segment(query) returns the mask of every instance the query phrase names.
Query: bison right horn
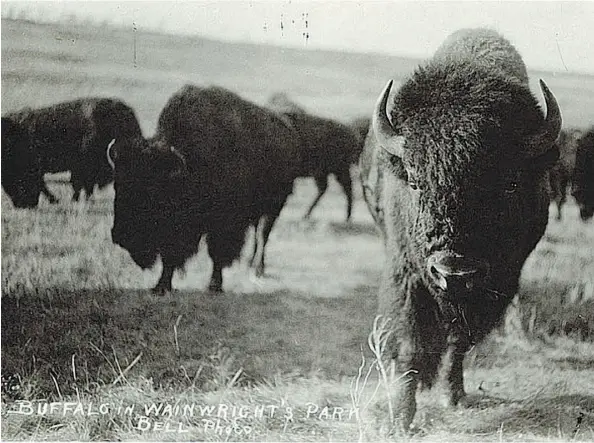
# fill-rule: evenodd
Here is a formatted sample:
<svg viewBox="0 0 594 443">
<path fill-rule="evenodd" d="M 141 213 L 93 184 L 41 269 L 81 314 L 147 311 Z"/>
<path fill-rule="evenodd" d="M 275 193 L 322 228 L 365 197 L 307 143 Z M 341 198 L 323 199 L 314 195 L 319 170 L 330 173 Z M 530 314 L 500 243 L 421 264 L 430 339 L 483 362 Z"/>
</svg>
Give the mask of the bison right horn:
<svg viewBox="0 0 594 443">
<path fill-rule="evenodd" d="M 111 156 L 111 150 L 113 146 L 115 143 L 116 139 L 114 137 L 108 145 L 106 152 L 107 161 L 109 165 L 110 165 L 112 169 L 115 169 L 115 163 Z"/>
<path fill-rule="evenodd" d="M 394 156 L 403 157 L 404 137 L 396 134 L 387 114 L 387 104 L 390 92 L 393 84 L 393 80 L 390 80 L 384 89 L 376 104 L 372 118 L 372 127 L 377 140 L 382 147 L 384 149 Z"/>
<path fill-rule="evenodd" d="M 543 128 L 540 134 L 536 136 L 532 143 L 537 150 L 548 150 L 558 137 L 562 126 L 562 119 L 561 114 L 557 100 L 544 81 L 541 78 L 539 81 L 542 92 L 544 96 L 547 111 Z"/>
</svg>

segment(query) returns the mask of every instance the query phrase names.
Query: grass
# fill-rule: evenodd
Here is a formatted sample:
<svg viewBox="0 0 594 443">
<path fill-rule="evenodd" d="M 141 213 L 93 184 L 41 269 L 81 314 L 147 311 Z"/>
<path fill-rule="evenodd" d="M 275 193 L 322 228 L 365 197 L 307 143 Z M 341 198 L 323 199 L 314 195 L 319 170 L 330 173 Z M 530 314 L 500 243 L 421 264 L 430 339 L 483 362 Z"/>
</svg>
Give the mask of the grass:
<svg viewBox="0 0 594 443">
<path fill-rule="evenodd" d="M 357 185 L 352 225 L 343 223 L 345 200 L 334 180 L 309 222 L 300 220 L 316 192 L 311 180 L 299 180 L 270 238 L 267 277 L 252 281 L 243 260 L 224 272 L 226 294 L 216 297 L 206 291 L 211 264 L 203 249 L 188 265 L 185 275 L 174 276 L 174 294 L 163 299 L 149 294 L 161 270 L 140 271 L 124 251 L 111 243 L 113 188 L 98 192 L 90 203 L 70 204 L 71 188 L 52 176 L 48 186 L 63 199 L 58 206 L 42 201 L 37 210 L 16 210 L 2 194 L 2 440 L 241 440 L 318 441 L 322 440 L 493 441 L 573 441 L 594 440 L 594 294 L 594 228 L 580 222 L 573 201 L 566 205 L 564 222 L 551 219 L 546 234 L 525 266 L 516 316 L 523 334 L 506 335 L 496 332 L 466 357 L 465 380 L 471 406 L 449 410 L 439 406 L 437 390 L 420 393 L 414 434 L 402 436 L 392 420 L 388 385 L 399 381 L 381 362 L 382 329 L 374 326 L 377 286 L 383 260 L 382 247 Z M 222 84 L 262 103 L 275 90 L 284 90 L 314 112 L 343 120 L 368 112 L 387 77 L 401 78 L 414 67 L 415 61 L 391 57 L 298 51 L 145 33 L 138 34 L 139 50 L 135 66 L 128 50 L 131 34 L 124 30 L 54 25 L 2 20 L 2 112 L 26 106 L 38 106 L 85 95 L 120 96 L 133 106 L 148 136 L 167 97 L 185 82 Z M 533 80 L 543 75 L 557 95 L 569 125 L 586 125 L 594 84 L 592 77 L 533 72 Z M 18 401 L 35 401 L 41 409 L 30 415 L 13 413 L 29 405 Z M 65 401 L 84 406 L 86 412 L 64 411 Z M 50 413 L 42 413 L 45 402 L 62 402 Z M 151 405 L 162 406 L 158 414 L 148 412 Z"/>
</svg>

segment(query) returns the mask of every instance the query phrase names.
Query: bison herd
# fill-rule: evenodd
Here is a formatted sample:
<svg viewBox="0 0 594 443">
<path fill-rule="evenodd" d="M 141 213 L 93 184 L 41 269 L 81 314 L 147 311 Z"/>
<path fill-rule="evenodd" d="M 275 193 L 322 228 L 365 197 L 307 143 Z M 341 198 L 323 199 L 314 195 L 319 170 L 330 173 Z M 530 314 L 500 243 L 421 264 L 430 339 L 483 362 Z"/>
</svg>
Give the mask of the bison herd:
<svg viewBox="0 0 594 443">
<path fill-rule="evenodd" d="M 70 170 L 75 201 L 114 180 L 115 195 L 112 241 L 127 250 L 138 267 L 149 268 L 161 257 L 164 271 L 154 289 L 160 295 L 171 290 L 172 274 L 197 252 L 201 237 L 205 237 L 213 267 L 209 290 L 222 291 L 222 270 L 238 258 L 248 227 L 255 227 L 256 239 L 250 263 L 257 275 L 264 273 L 266 242 L 297 177 L 314 177 L 319 193 L 304 216 L 309 216 L 328 186 L 328 174 L 334 175 L 346 194 L 348 221 L 352 207 L 351 165 L 358 162 L 365 201 L 383 236 L 386 258 L 380 285 L 378 308 L 393 330 L 387 356 L 406 377 L 394 396 L 399 419 L 406 429 L 415 417 L 417 387 L 427 388 L 439 381 L 446 387 L 446 403 L 453 406 L 465 398 L 462 365 L 466 351 L 498 324 L 517 290 L 523 264 L 545 232 L 550 200 L 556 201 L 559 219 L 569 186 L 585 222 L 594 214 L 594 128 L 582 133 L 562 131 L 562 115 L 554 95 L 541 79 L 540 85 L 547 109 L 543 111 L 529 88 L 525 62 L 510 42 L 491 30 L 467 29 L 451 34 L 428 62 L 421 65 L 396 89 L 391 80 L 380 94 L 371 116 L 347 125 L 309 114 L 283 94 L 274 94 L 264 108 L 220 87 L 185 86 L 171 97 L 160 114 L 154 137 L 144 139 L 132 108 L 115 99 L 83 99 L 36 110 L 28 109 L 2 117 L 2 185 L 16 207 L 35 207 L 42 193 L 53 203 L 58 201 L 44 185 L 44 173 Z"/>
</svg>

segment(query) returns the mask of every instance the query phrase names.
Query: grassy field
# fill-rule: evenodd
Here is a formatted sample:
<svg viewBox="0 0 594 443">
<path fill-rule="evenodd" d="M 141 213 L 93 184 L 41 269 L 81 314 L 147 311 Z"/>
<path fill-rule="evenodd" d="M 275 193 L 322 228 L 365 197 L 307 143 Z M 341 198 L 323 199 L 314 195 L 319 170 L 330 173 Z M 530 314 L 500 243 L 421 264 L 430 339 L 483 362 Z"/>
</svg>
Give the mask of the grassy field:
<svg viewBox="0 0 594 443">
<path fill-rule="evenodd" d="M 300 180 L 272 233 L 268 253 L 268 276 L 251 280 L 243 260 L 224 272 L 226 293 L 217 297 L 205 291 L 212 264 L 203 250 L 189 263 L 185 275 L 175 275 L 173 295 L 161 299 L 149 293 L 161 270 L 141 271 L 124 251 L 111 243 L 113 188 L 97 193 L 90 203 L 71 204 L 71 187 L 54 180 L 49 185 L 63 200 L 58 206 L 42 200 L 37 210 L 16 210 L 2 194 L 2 440 L 202 440 L 359 441 L 399 439 L 429 441 L 594 441 L 594 226 L 580 222 L 573 200 L 566 207 L 563 222 L 551 220 L 546 234 L 524 268 L 519 306 L 505 335 L 496 332 L 466 357 L 465 376 L 471 407 L 448 410 L 440 407 L 435 390 L 421 394 L 415 434 L 403 437 L 391 426 L 386 390 L 366 341 L 375 315 L 377 284 L 383 260 L 383 249 L 357 187 L 353 223 L 344 224 L 345 200 L 334 181 L 309 222 L 300 220 L 316 191 L 311 180 Z M 318 52 L 224 43 L 187 37 L 138 33 L 135 58 L 132 31 L 103 28 L 51 25 L 2 20 L 2 112 L 90 95 L 121 97 L 135 108 L 146 136 L 152 133 L 160 111 L 168 97 L 185 83 L 220 84 L 262 104 L 273 91 L 284 90 L 313 112 L 345 121 L 368 113 L 387 78 L 400 80 L 416 66 L 415 60 L 394 57 Z M 567 125 L 583 127 L 594 122 L 594 77 L 536 72 L 531 79 L 544 78 L 558 97 Z"/>
</svg>

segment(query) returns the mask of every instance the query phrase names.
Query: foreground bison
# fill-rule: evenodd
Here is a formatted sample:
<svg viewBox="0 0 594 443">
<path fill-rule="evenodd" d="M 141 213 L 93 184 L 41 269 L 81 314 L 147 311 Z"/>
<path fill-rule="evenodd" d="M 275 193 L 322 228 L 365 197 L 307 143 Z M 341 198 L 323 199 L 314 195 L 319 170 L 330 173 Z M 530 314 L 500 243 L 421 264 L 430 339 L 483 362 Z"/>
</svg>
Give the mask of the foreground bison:
<svg viewBox="0 0 594 443">
<path fill-rule="evenodd" d="M 271 109 L 281 114 L 296 131 L 299 143 L 302 161 L 299 168 L 299 177 L 313 177 L 318 191 L 317 195 L 305 214 L 304 218 L 309 218 L 312 212 L 328 188 L 328 175 L 333 174 L 345 193 L 347 201 L 346 221 L 351 217 L 353 197 L 350 170 L 351 164 L 355 163 L 362 148 L 362 144 L 354 130 L 347 126 L 332 120 L 307 114 L 297 105 L 293 103 L 283 94 L 276 94 L 271 97 L 268 104 Z"/>
<path fill-rule="evenodd" d="M 581 136 L 581 131 L 576 129 L 562 130 L 557 142 L 560 152 L 560 157 L 556 164 L 551 168 L 549 176 L 551 195 L 551 200 L 555 202 L 557 211 L 556 217 L 557 221 L 562 219 L 562 210 L 567 198 L 567 193 L 573 180 L 576 156 L 577 145 L 578 141 Z"/>
<path fill-rule="evenodd" d="M 37 160 L 37 173 L 24 164 L 13 176 L 33 189 L 39 188 L 39 178 L 43 179 L 43 173 L 70 171 L 72 185 L 74 189 L 73 200 L 78 200 L 84 190 L 88 199 L 91 195 L 95 186 L 104 187 L 113 180 L 113 175 L 105 156 L 105 148 L 112 138 L 122 139 L 141 136 L 141 131 L 133 110 L 119 100 L 103 98 L 85 98 L 38 109 L 25 109 L 19 112 L 8 114 L 6 118 L 27 132 Z M 36 193 L 42 192 L 53 202 L 58 200 L 43 186 Z M 9 149 L 15 152 L 19 149 L 19 142 L 9 140 Z"/>
<path fill-rule="evenodd" d="M 218 87 L 202 88 L 188 85 L 171 97 L 159 117 L 156 135 L 149 141 L 139 138 L 131 142 L 111 144 L 107 154 L 115 169 L 115 196 L 112 241 L 128 251 L 137 265 L 144 269 L 153 266 L 159 255 L 162 259 L 163 270 L 154 292 L 165 293 L 171 290 L 174 270 L 183 268 L 186 261 L 197 252 L 201 237 L 205 235 L 213 265 L 209 290 L 222 291 L 222 270 L 240 256 L 247 227 L 257 226 L 256 250 L 252 261 L 258 275 L 264 271 L 264 250 L 272 227 L 292 189 L 299 161 L 294 131 L 277 115 L 242 99 L 237 95 Z"/>
<path fill-rule="evenodd" d="M 579 139 L 576 155 L 575 167 L 572 186 L 572 194 L 578 204 L 580 211 L 580 216 L 583 221 L 589 220 L 594 214 L 594 126 Z"/>
<path fill-rule="evenodd" d="M 392 332 L 388 348 L 404 381 L 396 396 L 396 409 L 403 426 L 408 429 L 416 410 L 415 392 L 418 384 L 427 389 L 437 380 L 440 365 L 448 405 L 456 405 L 465 395 L 463 380 L 464 353 L 497 325 L 517 290 L 522 265 L 546 230 L 549 203 L 547 171 L 558 158 L 558 149 L 555 144 L 561 125 L 560 111 L 553 95 L 541 80 L 541 86 L 546 102 L 546 118 L 529 88 L 525 66 L 519 54 L 509 42 L 493 31 L 477 29 L 459 31 L 448 38 L 430 61 L 416 70 L 390 100 L 391 81 L 381 94 L 373 114 L 372 133 L 367 139 L 361 165 L 370 210 L 385 234 L 386 262 L 379 292 L 379 314 L 389 318 Z"/>
</svg>

